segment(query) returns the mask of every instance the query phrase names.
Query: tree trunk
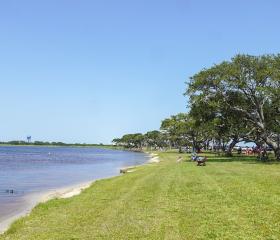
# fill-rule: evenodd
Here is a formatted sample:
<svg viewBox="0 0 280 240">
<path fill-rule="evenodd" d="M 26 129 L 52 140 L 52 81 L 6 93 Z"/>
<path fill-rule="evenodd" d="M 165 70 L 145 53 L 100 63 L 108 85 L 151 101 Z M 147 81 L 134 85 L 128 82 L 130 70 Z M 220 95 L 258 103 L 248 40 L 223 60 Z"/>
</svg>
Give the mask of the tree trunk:
<svg viewBox="0 0 280 240">
<path fill-rule="evenodd" d="M 179 144 L 179 153 L 183 153 L 182 148 L 181 144 L 180 146 Z"/>
<path fill-rule="evenodd" d="M 196 152 L 196 142 L 193 136 L 192 139 L 192 146 L 193 150 L 191 151 Z"/>
<path fill-rule="evenodd" d="M 206 143 L 206 150 L 208 151 L 209 150 L 210 140 L 207 140 Z"/>
<path fill-rule="evenodd" d="M 226 143 L 225 145 L 224 141 L 222 141 L 222 151 L 225 152 L 226 150 Z"/>
<path fill-rule="evenodd" d="M 274 149 L 275 156 L 277 161 L 280 161 L 280 148 L 276 148 L 278 149 Z"/>
<path fill-rule="evenodd" d="M 279 161 L 280 161 L 280 150 L 279 143 L 270 139 L 271 138 L 266 137 L 264 140 L 268 145 L 269 146 L 272 148 L 275 154 L 276 160 Z"/>
<path fill-rule="evenodd" d="M 226 152 L 227 157 L 228 156 L 232 156 L 232 151 L 234 147 L 239 141 L 236 139 L 232 139 L 232 140 Z"/>
</svg>

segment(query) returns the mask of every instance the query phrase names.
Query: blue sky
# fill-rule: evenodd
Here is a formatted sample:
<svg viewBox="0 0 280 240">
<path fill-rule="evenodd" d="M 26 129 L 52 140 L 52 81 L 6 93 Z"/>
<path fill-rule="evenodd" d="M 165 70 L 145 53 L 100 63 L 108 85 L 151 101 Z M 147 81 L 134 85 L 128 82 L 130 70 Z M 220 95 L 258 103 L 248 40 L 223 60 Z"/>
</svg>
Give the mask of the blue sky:
<svg viewBox="0 0 280 240">
<path fill-rule="evenodd" d="M 144 132 L 159 128 L 161 120 L 173 114 L 186 111 L 187 100 L 183 95 L 187 79 L 201 69 L 230 58 L 238 53 L 259 54 L 279 53 L 280 47 L 279 16 L 280 2 L 276 0 L 235 0 L 229 1 L 207 0 L 169 0 L 113 1 L 103 0 L 77 1 L 69 0 L 21 1 L 12 0 L 0 2 L 0 89 L 1 113 L 0 136 L 1 140 L 25 139 L 26 135 L 32 135 L 34 140 L 97 143 L 101 142 L 108 143 L 115 137 L 132 132 Z"/>
</svg>

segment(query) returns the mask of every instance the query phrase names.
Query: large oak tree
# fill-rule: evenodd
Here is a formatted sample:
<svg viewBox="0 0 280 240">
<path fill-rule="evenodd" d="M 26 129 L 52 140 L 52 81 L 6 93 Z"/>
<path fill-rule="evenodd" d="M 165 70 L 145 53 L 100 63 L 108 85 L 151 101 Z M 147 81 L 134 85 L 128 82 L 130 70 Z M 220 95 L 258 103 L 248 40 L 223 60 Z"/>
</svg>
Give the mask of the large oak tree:
<svg viewBox="0 0 280 240">
<path fill-rule="evenodd" d="M 245 123 L 246 127 L 250 128 L 251 139 L 257 138 L 273 148 L 277 159 L 280 159 L 279 137 L 280 131 L 280 55 L 268 55 L 260 56 L 238 55 L 230 60 L 223 62 L 208 69 L 205 69 L 194 75 L 188 85 L 187 93 L 190 97 L 191 104 L 196 105 L 203 102 L 210 102 L 217 109 L 225 109 L 234 116 L 232 119 L 240 118 L 240 125 Z"/>
</svg>

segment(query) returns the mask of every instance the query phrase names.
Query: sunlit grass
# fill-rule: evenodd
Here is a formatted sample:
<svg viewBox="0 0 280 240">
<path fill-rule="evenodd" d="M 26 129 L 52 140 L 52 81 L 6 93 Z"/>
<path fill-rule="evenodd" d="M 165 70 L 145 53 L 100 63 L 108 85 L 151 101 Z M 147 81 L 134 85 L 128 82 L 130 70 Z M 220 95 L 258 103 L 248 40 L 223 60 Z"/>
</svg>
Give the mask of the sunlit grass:
<svg viewBox="0 0 280 240">
<path fill-rule="evenodd" d="M 141 166 L 134 172 L 110 179 L 98 181 L 80 195 L 69 199 L 52 200 L 35 208 L 30 216 L 17 221 L 1 239 L 56 239 L 195 239 L 280 239 L 280 164 L 266 164 L 255 161 L 254 157 L 236 157 L 229 158 L 207 154 L 209 159 L 206 167 L 197 167 L 195 163 L 189 161 L 189 157 L 184 153 L 184 162 L 176 163 L 179 154 L 172 152 L 170 153 L 160 153 L 161 163 Z"/>
</svg>

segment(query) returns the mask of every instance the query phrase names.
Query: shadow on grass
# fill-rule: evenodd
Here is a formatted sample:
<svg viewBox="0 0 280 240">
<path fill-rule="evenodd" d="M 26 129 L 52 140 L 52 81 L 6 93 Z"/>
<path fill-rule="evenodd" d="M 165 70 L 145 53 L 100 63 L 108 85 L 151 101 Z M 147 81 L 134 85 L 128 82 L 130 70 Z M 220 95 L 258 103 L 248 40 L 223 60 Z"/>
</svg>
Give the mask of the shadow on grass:
<svg viewBox="0 0 280 240">
<path fill-rule="evenodd" d="M 280 162 L 276 160 L 273 154 L 269 154 L 269 160 L 265 161 L 261 161 L 257 159 L 257 155 L 240 155 L 234 154 L 233 156 L 229 157 L 221 154 L 219 155 L 216 153 L 209 152 L 206 152 L 198 154 L 198 156 L 206 156 L 207 158 L 207 162 L 218 162 L 222 163 L 231 162 L 241 162 L 245 164 L 266 164 L 270 165 L 273 164 L 277 165 L 280 164 Z M 176 155 L 184 157 L 184 161 L 187 162 L 191 161 L 191 155 L 193 154 L 187 153 L 179 153 L 178 150 L 171 150 L 163 152 L 165 154 L 176 154 Z"/>
<path fill-rule="evenodd" d="M 257 159 L 257 156 L 236 155 L 229 157 L 225 156 L 209 155 L 207 157 L 207 161 L 210 162 L 222 162 L 220 163 L 229 162 L 241 162 L 245 164 L 280 164 L 280 162 L 275 160 L 276 159 L 272 156 L 269 157 L 269 160 L 265 161 L 261 161 Z M 203 156 L 203 154 L 200 155 Z"/>
</svg>

